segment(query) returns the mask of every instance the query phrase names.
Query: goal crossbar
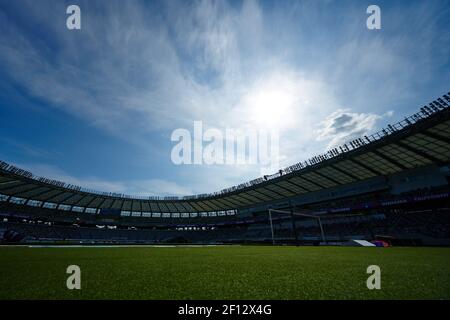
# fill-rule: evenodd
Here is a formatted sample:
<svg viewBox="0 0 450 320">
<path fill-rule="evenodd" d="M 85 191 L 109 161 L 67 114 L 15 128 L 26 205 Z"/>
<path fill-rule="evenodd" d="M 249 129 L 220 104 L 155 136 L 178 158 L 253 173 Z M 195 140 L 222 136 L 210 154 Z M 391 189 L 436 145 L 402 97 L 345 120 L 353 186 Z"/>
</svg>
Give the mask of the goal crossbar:
<svg viewBox="0 0 450 320">
<path fill-rule="evenodd" d="M 295 216 L 302 216 L 310 218 L 317 219 L 321 232 L 322 242 L 326 242 L 325 238 L 325 234 L 323 228 L 320 216 L 314 215 L 298 212 L 275 209 L 269 209 L 269 215 L 271 232 L 272 240 L 272 244 L 275 245 L 275 241 L 274 234 L 272 218 L 272 212 L 274 213 L 278 213 L 291 214 Z M 294 224 L 294 228 L 296 228 L 295 223 Z"/>
</svg>

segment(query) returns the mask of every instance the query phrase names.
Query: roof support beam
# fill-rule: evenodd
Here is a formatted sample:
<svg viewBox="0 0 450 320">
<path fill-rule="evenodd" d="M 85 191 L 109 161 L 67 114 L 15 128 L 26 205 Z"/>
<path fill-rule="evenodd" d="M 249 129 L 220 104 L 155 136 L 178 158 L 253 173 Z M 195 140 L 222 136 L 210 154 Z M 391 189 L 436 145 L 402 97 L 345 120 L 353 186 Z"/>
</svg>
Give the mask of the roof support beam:
<svg viewBox="0 0 450 320">
<path fill-rule="evenodd" d="M 0 184 L 0 185 L 7 184 L 18 181 L 19 180 L 8 177 L 3 176 L 2 178 L 5 179 L 1 181 Z"/>
<path fill-rule="evenodd" d="M 374 168 L 372 168 L 368 166 L 356 159 L 352 158 L 353 159 L 347 159 L 348 161 L 353 162 L 353 163 L 358 165 L 375 175 L 384 175 L 384 173 L 378 171 Z"/>
<path fill-rule="evenodd" d="M 64 203 L 64 202 L 75 196 L 77 196 L 77 194 L 71 193 L 70 195 L 64 198 L 62 198 L 64 199 L 57 204 L 60 205 L 67 205 L 65 204 Z M 70 211 L 72 210 L 73 206 L 73 205 L 66 204 L 69 205 L 71 207 Z"/>
<path fill-rule="evenodd" d="M 163 209 L 162 211 L 161 208 L 158 203 L 158 201 L 156 201 L 154 202 L 159 211 L 158 213 L 162 214 L 161 215 L 162 218 Z"/>
<path fill-rule="evenodd" d="M 388 156 L 383 154 L 384 153 L 377 151 L 379 150 L 372 150 L 372 152 L 381 158 L 388 162 L 389 162 L 394 165 L 402 169 L 403 170 L 407 170 L 408 168 L 396 160 Z"/>
<path fill-rule="evenodd" d="M 148 209 L 149 207 L 148 211 L 145 212 L 150 212 L 151 216 L 153 212 L 150 204 L 150 201 L 144 201 L 148 204 Z"/>
<path fill-rule="evenodd" d="M 33 200 L 32 197 L 27 197 L 25 203 L 23 204 L 28 205 L 29 201 L 34 201 L 34 198 Z M 44 201 L 39 200 L 35 200 L 36 201 L 42 202 L 41 203 L 38 207 L 42 207 L 44 203 Z M 37 187 L 27 191 L 27 192 L 30 191 L 35 190 L 40 188 L 42 187 L 38 186 Z M 48 193 L 48 190 L 47 191 Z"/>
<path fill-rule="evenodd" d="M 108 198 L 103 198 L 103 201 L 98 205 L 96 209 L 97 209 L 97 211 L 102 208 L 103 205 L 107 199 Z"/>
<path fill-rule="evenodd" d="M 291 184 L 299 188 L 300 188 L 305 191 L 305 193 L 313 191 L 311 190 L 306 187 L 300 185 L 290 179 L 289 179 L 287 180 L 286 181 L 286 182 Z"/>
<path fill-rule="evenodd" d="M 93 196 L 92 200 L 87 203 L 83 210 L 83 213 L 85 213 L 86 209 L 90 207 L 90 205 L 98 198 L 94 197 Z"/>
<path fill-rule="evenodd" d="M 418 149 L 412 146 L 405 144 L 404 143 L 399 141 L 399 142 L 394 143 L 401 147 L 428 160 L 435 163 L 439 164 L 443 164 L 443 160 L 442 162 L 441 160 Z"/>
<path fill-rule="evenodd" d="M 320 189 L 324 189 L 327 188 L 323 186 L 319 183 L 313 181 L 308 178 L 307 178 L 302 175 L 299 175 L 301 176 L 297 176 L 300 178 L 320 188 Z"/>
<path fill-rule="evenodd" d="M 228 200 L 226 200 L 222 198 L 216 198 L 215 200 L 227 206 L 228 207 L 236 208 L 237 205 L 234 203 Z"/>
<path fill-rule="evenodd" d="M 111 198 L 111 203 L 107 209 L 111 210 L 113 206 L 115 201 L 117 200 L 121 201 L 118 199 L 113 198 L 112 200 Z M 124 200 L 122 200 L 122 204 L 121 207 L 123 206 Z"/>
<path fill-rule="evenodd" d="M 258 194 L 264 198 L 270 198 L 268 199 L 264 199 L 264 202 L 276 200 L 276 199 L 272 197 L 272 196 L 261 192 L 256 190 L 256 188 L 251 190 L 253 191 L 253 192 Z"/>
<path fill-rule="evenodd" d="M 228 207 L 226 206 L 221 202 L 216 199 L 210 199 L 209 201 L 215 205 L 215 206 L 219 208 L 219 210 L 224 210 L 224 208 Z"/>
<path fill-rule="evenodd" d="M 85 195 L 81 197 L 77 202 L 72 205 L 74 206 L 81 207 L 79 204 L 82 200 L 88 197 L 89 197 L 89 195 Z M 84 208 L 83 211 L 81 212 L 84 212 Z"/>
<path fill-rule="evenodd" d="M 51 199 L 59 196 L 67 192 L 66 190 L 63 190 L 49 197 L 47 197 L 40 201 L 47 202 L 52 202 Z M 49 191 L 47 192 L 49 192 L 53 191 L 51 190 Z M 54 201 L 53 203 L 55 203 Z"/>
<path fill-rule="evenodd" d="M 170 204 L 175 208 L 175 212 L 172 213 L 177 213 L 181 214 L 183 212 L 180 212 L 180 211 L 176 205 L 172 202 Z M 141 208 L 141 213 L 142 211 L 142 206 Z M 170 211 L 170 208 L 169 209 Z"/>
<path fill-rule="evenodd" d="M 187 216 L 182 217 L 184 218 L 189 218 L 190 216 L 190 210 L 187 210 L 186 206 L 185 206 L 179 202 L 175 202 L 174 204 L 180 212 L 180 218 L 182 214 L 187 214 Z"/>
<path fill-rule="evenodd" d="M 133 204 L 134 200 L 132 199 L 131 198 L 130 211 L 131 212 L 133 212 Z"/>
<path fill-rule="evenodd" d="M 302 194 L 306 192 L 304 188 L 301 188 L 300 186 L 293 184 L 295 183 L 290 182 L 287 180 L 281 182 L 283 182 L 283 184 L 288 184 L 288 186 L 284 185 L 285 186 L 281 186 L 277 181 L 276 186 L 281 187 L 284 189 L 289 191 L 290 192 L 295 194 L 296 195 Z M 300 190 L 303 192 L 295 191 L 291 188 L 298 189 L 302 189 Z"/>
<path fill-rule="evenodd" d="M 261 202 L 268 201 L 263 199 L 262 199 L 255 195 L 251 195 L 246 193 L 247 192 L 242 192 L 239 196 L 244 198 L 250 201 L 254 201 L 255 200 L 250 197 L 256 198 L 259 201 L 263 201 Z"/>
<path fill-rule="evenodd" d="M 38 197 L 47 193 L 51 191 L 51 189 L 47 189 L 45 190 L 33 195 L 34 196 L 30 197 L 30 199 L 39 201 L 43 201 L 44 200 L 39 200 L 35 198 Z M 37 187 L 40 188 L 41 188 L 41 186 Z"/>
<path fill-rule="evenodd" d="M 185 204 L 187 204 L 191 205 L 188 202 L 185 203 L 184 201 L 180 202 L 179 201 L 180 206 L 184 208 L 184 211 L 187 213 L 191 213 L 192 211 L 191 212 L 192 208 L 193 210 L 192 205 L 191 208 L 187 207 L 187 205 Z"/>
<path fill-rule="evenodd" d="M 273 190 L 267 188 L 266 190 L 265 187 L 261 187 L 257 189 L 265 189 L 265 190 L 276 194 L 282 197 L 282 198 L 285 197 L 284 195 L 280 194 L 280 193 Z M 266 194 L 260 191 L 254 190 L 254 191 L 259 193 L 261 194 L 265 194 L 266 196 L 273 197 L 268 194 Z M 277 200 L 277 198 L 272 199 L 275 200 Z"/>
<path fill-rule="evenodd" d="M 294 194 L 292 195 L 284 195 L 284 197 L 291 197 L 296 195 L 298 194 L 276 183 L 270 185 L 284 190 L 291 194 Z M 270 190 L 273 190 L 269 188 L 267 188 Z"/>
<path fill-rule="evenodd" d="M 428 131 L 427 131 L 420 132 L 420 133 L 431 138 L 445 142 L 448 144 L 450 144 L 450 138 L 446 137 L 436 133 Z"/>
<path fill-rule="evenodd" d="M 123 210 L 125 203 L 128 199 L 123 199 L 122 202 L 120 210 L 121 212 Z M 130 204 L 130 213 L 132 213 L 132 208 Z M 131 203 L 132 205 L 132 200 Z"/>
<path fill-rule="evenodd" d="M 197 202 L 194 202 L 196 206 L 200 207 L 203 213 L 204 212 L 208 212 L 209 210 L 207 209 L 198 202 L 200 201 L 195 201 Z"/>
<path fill-rule="evenodd" d="M 317 171 L 319 170 L 315 170 L 314 172 L 313 170 L 313 173 L 318 175 L 323 178 L 332 182 L 338 185 L 342 185 L 343 183 L 337 181 L 330 177 L 324 175 L 319 172 Z"/>
<path fill-rule="evenodd" d="M 19 183 L 20 186 L 21 181 L 19 180 L 7 180 L 9 181 L 4 181 L 0 182 L 0 186 L 8 185 L 12 184 Z"/>
<path fill-rule="evenodd" d="M 192 201 L 193 202 L 188 202 L 189 206 L 190 205 L 194 211 L 192 212 L 191 210 L 191 213 L 196 213 L 198 214 L 199 212 L 197 208 L 191 203 L 195 203 L 196 205 L 196 203 Z"/>
<path fill-rule="evenodd" d="M 330 167 L 344 175 L 345 175 L 350 178 L 356 181 L 361 180 L 352 174 L 332 164 L 330 164 Z"/>
<path fill-rule="evenodd" d="M 27 196 L 29 197 L 24 197 L 20 195 L 20 193 L 34 191 L 40 188 L 40 186 L 34 186 L 34 187 L 24 191 L 18 193 L 17 196 L 18 197 L 22 198 L 26 198 L 28 203 L 29 200 L 35 200 L 31 198 L 33 197 Z"/>
<path fill-rule="evenodd" d="M 222 199 L 233 203 L 238 206 L 246 206 L 247 204 L 235 199 L 231 199 L 231 196 L 226 197 L 222 198 Z"/>
<path fill-rule="evenodd" d="M 28 183 L 20 182 L 19 184 L 15 184 L 15 185 L 4 188 L 0 188 L 0 192 L 6 191 L 19 187 L 26 186 L 27 184 Z"/>
<path fill-rule="evenodd" d="M 202 204 L 197 204 L 204 208 L 206 208 L 206 212 L 207 211 L 209 212 L 214 211 L 214 207 L 211 207 L 210 203 L 209 205 L 209 200 L 201 200 Z M 209 207 L 211 208 L 208 208 Z"/>
</svg>

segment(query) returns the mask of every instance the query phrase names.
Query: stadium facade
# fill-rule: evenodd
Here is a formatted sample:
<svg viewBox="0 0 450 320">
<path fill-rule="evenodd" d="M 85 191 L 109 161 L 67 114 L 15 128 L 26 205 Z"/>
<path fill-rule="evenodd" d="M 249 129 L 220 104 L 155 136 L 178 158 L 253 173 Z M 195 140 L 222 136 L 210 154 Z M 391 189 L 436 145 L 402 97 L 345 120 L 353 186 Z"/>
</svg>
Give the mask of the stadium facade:
<svg viewBox="0 0 450 320">
<path fill-rule="evenodd" d="M 361 137 L 321 155 L 281 170 L 277 173 L 214 193 L 182 197 L 134 197 L 121 194 L 99 192 L 36 176 L 29 172 L 0 161 L 0 238 L 9 243 L 24 242 L 52 242 L 56 241 L 75 242 L 157 243 L 166 242 L 214 243 L 255 242 L 316 243 L 323 241 L 315 219 L 310 219 L 301 214 L 321 217 L 326 242 L 341 243 L 354 238 L 374 240 L 379 239 L 392 243 L 438 245 L 450 245 L 450 208 L 449 204 L 450 156 L 450 92 L 421 108 L 419 112 L 370 136 Z M 288 211 L 269 217 L 269 209 Z"/>
</svg>

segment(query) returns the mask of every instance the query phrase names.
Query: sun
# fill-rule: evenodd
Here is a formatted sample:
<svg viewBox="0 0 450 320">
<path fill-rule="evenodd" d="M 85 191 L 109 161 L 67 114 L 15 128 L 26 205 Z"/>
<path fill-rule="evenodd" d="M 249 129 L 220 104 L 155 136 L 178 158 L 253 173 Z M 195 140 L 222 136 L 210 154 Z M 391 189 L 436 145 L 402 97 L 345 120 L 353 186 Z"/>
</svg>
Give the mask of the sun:
<svg viewBox="0 0 450 320">
<path fill-rule="evenodd" d="M 293 115 L 293 107 L 295 100 L 295 96 L 283 88 L 271 88 L 258 91 L 250 99 L 249 107 L 250 121 L 258 127 L 266 128 L 281 129 L 285 127 L 292 119 L 289 117 Z"/>
<path fill-rule="evenodd" d="M 324 113 L 325 109 L 323 105 L 319 103 L 322 99 L 320 92 L 324 90 L 321 82 L 290 71 L 278 71 L 261 75 L 247 87 L 244 93 L 233 108 L 233 111 L 230 116 L 236 124 L 245 129 L 268 130 L 276 130 L 281 134 L 293 130 L 299 132 L 304 131 L 306 126 L 311 126 L 316 115 Z"/>
</svg>

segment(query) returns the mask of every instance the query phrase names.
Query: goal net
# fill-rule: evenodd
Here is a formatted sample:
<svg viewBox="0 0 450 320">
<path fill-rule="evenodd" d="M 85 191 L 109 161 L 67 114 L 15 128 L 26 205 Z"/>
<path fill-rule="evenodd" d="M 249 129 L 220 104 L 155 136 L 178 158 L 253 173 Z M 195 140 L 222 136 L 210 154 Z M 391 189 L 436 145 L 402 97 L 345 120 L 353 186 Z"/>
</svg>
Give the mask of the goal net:
<svg viewBox="0 0 450 320">
<path fill-rule="evenodd" d="M 298 243 L 302 240 L 308 240 L 316 242 L 326 242 L 326 237 L 321 218 L 320 216 L 311 214 L 306 211 L 298 212 L 300 211 L 294 211 L 273 209 L 269 209 L 268 212 L 270 234 L 269 235 L 272 244 L 293 243 Z M 299 228 L 299 224 L 302 224 L 302 228 Z M 306 229 L 307 234 L 304 233 Z"/>
</svg>

